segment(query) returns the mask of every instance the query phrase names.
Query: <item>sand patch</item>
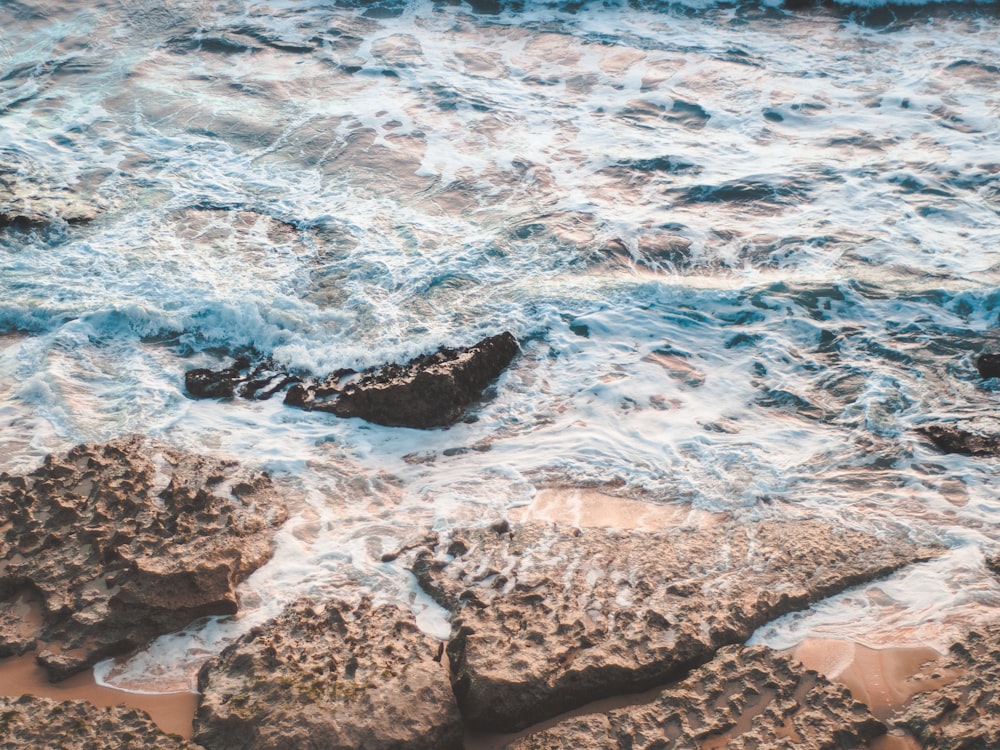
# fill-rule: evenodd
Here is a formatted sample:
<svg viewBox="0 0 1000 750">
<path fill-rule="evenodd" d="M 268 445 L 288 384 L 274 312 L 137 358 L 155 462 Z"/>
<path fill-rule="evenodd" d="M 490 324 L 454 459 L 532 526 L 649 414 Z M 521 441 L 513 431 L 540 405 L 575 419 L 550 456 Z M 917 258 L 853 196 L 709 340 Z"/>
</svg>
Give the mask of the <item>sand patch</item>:
<svg viewBox="0 0 1000 750">
<path fill-rule="evenodd" d="M 931 647 L 915 647 L 874 649 L 848 641 L 815 638 L 806 640 L 793 650 L 793 655 L 807 667 L 822 674 L 832 681 L 844 684 L 855 699 L 866 704 L 878 718 L 885 720 L 901 708 L 916 694 L 945 686 L 958 676 L 954 671 L 935 669 L 935 663 L 943 656 Z M 882 750 L 890 750 L 891 744 Z"/>
<path fill-rule="evenodd" d="M 191 738 L 193 731 L 193 721 L 198 699 L 197 694 L 189 692 L 154 694 L 141 694 L 121 691 L 97 685 L 91 671 L 80 673 L 58 683 L 48 682 L 45 670 L 36 664 L 33 653 L 23 656 L 10 658 L 0 661 L 0 695 L 17 696 L 27 694 L 59 700 L 84 700 L 98 706 L 124 705 L 146 711 L 157 725 L 166 732 L 177 734 L 187 739 Z"/>
<path fill-rule="evenodd" d="M 626 530 L 654 531 L 683 526 L 689 528 L 707 528 L 724 519 L 726 515 L 695 509 L 686 504 L 657 505 L 635 499 L 610 495 L 596 489 L 577 487 L 546 487 L 538 490 L 532 503 L 526 506 L 511 509 L 509 513 L 512 520 L 520 522 L 543 521 L 585 528 L 614 528 Z"/>
</svg>

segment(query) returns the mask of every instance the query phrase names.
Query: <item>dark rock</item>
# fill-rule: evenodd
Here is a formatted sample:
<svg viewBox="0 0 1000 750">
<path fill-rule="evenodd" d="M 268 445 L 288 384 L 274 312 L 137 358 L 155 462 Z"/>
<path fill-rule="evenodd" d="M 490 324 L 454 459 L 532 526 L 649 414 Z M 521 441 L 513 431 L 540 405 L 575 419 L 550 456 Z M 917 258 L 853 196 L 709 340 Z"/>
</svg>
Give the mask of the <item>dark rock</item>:
<svg viewBox="0 0 1000 750">
<path fill-rule="evenodd" d="M 930 439 L 939 449 L 945 452 L 981 457 L 1000 456 L 1000 437 L 984 435 L 967 431 L 953 425 L 936 424 L 918 428 L 918 432 Z"/>
<path fill-rule="evenodd" d="M 185 377 L 186 389 L 191 396 L 198 398 L 232 398 L 236 395 L 261 401 L 287 388 L 284 403 L 295 407 L 332 413 L 342 417 L 358 417 L 381 425 L 427 428 L 449 425 L 462 417 L 465 408 L 482 397 L 485 390 L 511 362 L 519 350 L 517 341 L 508 331 L 482 340 L 473 346 L 457 349 L 443 347 L 433 354 L 420 356 L 403 365 L 389 364 L 359 373 L 352 369 L 339 369 L 320 381 L 311 380 L 306 382 L 277 368 L 272 361 L 266 360 L 252 369 L 249 358 L 239 359 L 223 370 L 197 369 L 189 371 Z"/>
<path fill-rule="evenodd" d="M 231 614 L 237 610 L 235 586 L 271 557 L 273 531 L 286 517 L 285 508 L 266 474 L 241 469 L 236 463 L 185 453 L 143 436 L 128 436 L 103 444 L 84 444 L 59 457 L 48 455 L 42 467 L 26 476 L 0 475 L 0 517 L 5 521 L 0 542 L 0 650 L 15 651 L 24 647 L 24 631 L 17 629 L 17 598 L 28 592 L 41 603 L 40 641 L 59 643 L 60 649 L 43 650 L 38 657 L 53 679 L 65 678 L 107 656 L 128 651 L 203 616 Z"/>
<path fill-rule="evenodd" d="M 997 696 L 1000 691 L 1000 623 L 994 623 L 976 632 L 972 632 L 962 641 L 953 645 L 948 656 L 938 664 L 937 673 L 954 675 L 954 681 L 944 687 L 916 695 L 896 720 L 896 724 L 914 735 L 924 750 L 962 750 L 1000 748 L 1000 714 L 997 710 Z"/>
<path fill-rule="evenodd" d="M 322 382 L 289 396 L 285 402 L 311 409 L 329 411 L 341 417 L 359 417 L 381 425 L 428 428 L 451 424 L 459 418 L 466 407 L 481 397 L 485 389 L 510 363 L 518 352 L 518 343 L 511 333 L 506 332 L 485 339 L 470 347 L 459 349 L 441 348 L 434 354 L 417 357 L 405 365 L 393 364 L 367 371 L 356 378 L 348 377 L 347 382 L 336 374 Z"/>
<path fill-rule="evenodd" d="M 985 564 L 988 570 L 997 575 L 1000 575 L 1000 555 L 996 555 L 985 558 Z"/>
<path fill-rule="evenodd" d="M 391 605 L 373 606 L 367 599 L 355 606 L 337 600 L 322 605 L 300 600 L 275 620 L 240 638 L 203 667 L 199 675 L 200 704 L 195 723 L 195 740 L 209 750 L 255 750 L 295 748 L 390 750 L 422 749 L 457 750 L 463 746 L 460 717 L 442 660 L 441 643 L 420 632 L 410 611 Z"/>
<path fill-rule="evenodd" d="M 991 378 L 1000 377 L 1000 354 L 989 353 L 981 355 L 976 362 L 979 373 L 982 378 Z"/>
<path fill-rule="evenodd" d="M 185 386 L 190 396 L 197 398 L 219 398 L 230 399 L 238 394 L 244 398 L 256 400 L 266 400 L 293 384 L 299 383 L 301 379 L 277 368 L 271 359 L 266 359 L 252 367 L 250 357 L 243 356 L 236 359 L 230 367 L 216 371 L 205 368 L 192 369 L 185 374 Z"/>
<path fill-rule="evenodd" d="M 902 533 L 882 538 L 814 521 L 763 521 L 741 525 L 731 521 L 705 528 L 656 533 L 594 529 L 570 529 L 534 524 L 512 525 L 503 533 L 490 529 L 466 530 L 436 539 L 407 553 L 406 559 L 423 589 L 452 613 L 452 638 L 448 648 L 453 684 L 463 715 L 471 725 L 497 731 L 513 731 L 596 699 L 643 690 L 672 681 L 711 657 L 722 646 L 743 642 L 763 623 L 863 582 L 882 577 L 905 565 L 937 555 L 937 550 L 912 544 Z"/>
<path fill-rule="evenodd" d="M 665 747 L 685 748 L 724 747 L 733 750 L 809 748 L 813 750 L 837 750 L 850 747 L 865 747 L 868 741 L 885 733 L 887 728 L 861 704 L 853 700 L 845 687 L 833 685 L 816 673 L 806 670 L 794 660 L 763 647 L 732 647 L 723 648 L 712 660 L 659 694 L 652 702 L 563 721 L 553 727 L 511 743 L 507 750 L 600 750 L 625 747 L 642 750 Z"/>
<path fill-rule="evenodd" d="M 100 708 L 84 701 L 58 701 L 26 695 L 21 697 L 0 697 L 0 747 L 4 750 L 22 750 L 28 748 L 58 748 L 62 750 L 199 750 L 196 746 L 176 735 L 166 734 L 156 726 L 146 713 L 140 710 L 122 707 Z"/>
</svg>

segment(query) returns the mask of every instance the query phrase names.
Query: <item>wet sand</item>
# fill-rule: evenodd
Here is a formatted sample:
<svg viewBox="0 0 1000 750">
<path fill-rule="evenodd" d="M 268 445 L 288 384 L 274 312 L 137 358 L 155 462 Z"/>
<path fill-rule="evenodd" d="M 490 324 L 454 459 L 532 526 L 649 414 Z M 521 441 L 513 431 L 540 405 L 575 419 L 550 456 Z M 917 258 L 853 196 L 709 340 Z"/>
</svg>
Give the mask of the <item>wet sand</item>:
<svg viewBox="0 0 1000 750">
<path fill-rule="evenodd" d="M 793 655 L 807 667 L 821 673 L 829 679 L 847 686 L 855 699 L 866 704 L 877 717 L 884 720 L 893 715 L 916 694 L 941 687 L 953 681 L 958 676 L 943 670 L 936 670 L 934 664 L 943 655 L 931 647 L 919 647 L 873 649 L 853 642 L 827 639 L 808 639 L 792 650 Z"/>
<path fill-rule="evenodd" d="M 58 683 L 50 683 L 44 670 L 35 663 L 33 653 L 28 655 L 0 660 L 0 695 L 15 696 L 28 694 L 60 700 L 85 700 L 99 706 L 124 705 L 144 710 L 149 713 L 154 722 L 163 730 L 189 739 L 193 732 L 193 720 L 197 704 L 197 694 L 189 692 L 154 694 L 142 694 L 121 691 L 97 685 L 91 671 L 80 673 Z"/>
<path fill-rule="evenodd" d="M 671 528 L 686 527 L 704 528 L 725 518 L 724 514 L 714 513 L 693 509 L 687 504 L 658 505 L 634 499 L 610 495 L 593 488 L 553 486 L 540 488 L 531 504 L 511 509 L 509 513 L 511 520 L 519 522 L 544 521 L 585 528 L 614 528 L 626 530 L 658 531 Z"/>
<path fill-rule="evenodd" d="M 873 649 L 853 642 L 828 639 L 808 639 L 791 651 L 807 667 L 821 673 L 832 681 L 844 684 L 855 699 L 866 704 L 879 719 L 886 720 L 902 708 L 918 693 L 939 688 L 953 681 L 958 676 L 952 671 L 935 669 L 935 664 L 943 655 L 931 647 L 904 647 Z M 920 750 L 920 744 L 912 737 L 893 731 L 871 742 L 872 750 Z"/>
</svg>

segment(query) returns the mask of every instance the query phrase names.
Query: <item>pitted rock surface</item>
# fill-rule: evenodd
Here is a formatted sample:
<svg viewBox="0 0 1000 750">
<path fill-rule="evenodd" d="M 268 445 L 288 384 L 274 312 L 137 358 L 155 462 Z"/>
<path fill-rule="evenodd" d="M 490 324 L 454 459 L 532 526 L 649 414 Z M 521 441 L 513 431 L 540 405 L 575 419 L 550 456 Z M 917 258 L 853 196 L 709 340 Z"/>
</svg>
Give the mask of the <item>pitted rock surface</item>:
<svg viewBox="0 0 1000 750">
<path fill-rule="evenodd" d="M 59 701 L 27 695 L 18 698 L 0 696 L 0 750 L 24 750 L 28 748 L 70 750 L 201 750 L 177 735 L 166 734 L 156 726 L 145 712 L 126 707 L 99 708 L 84 701 Z"/>
<path fill-rule="evenodd" d="M 945 687 L 916 695 L 895 722 L 916 737 L 920 747 L 929 750 L 963 750 L 1000 748 L 1000 713 L 998 709 L 998 696 L 1000 692 L 1000 623 L 995 623 L 970 633 L 960 642 L 953 645 L 947 657 L 935 665 L 938 672 L 952 672 L 957 678 Z"/>
<path fill-rule="evenodd" d="M 0 475 L 0 625 L 0 652 L 21 652 L 35 645 L 15 627 L 25 596 L 41 601 L 41 641 L 59 643 L 60 649 L 43 649 L 37 658 L 55 679 L 66 677 L 107 656 L 128 651 L 203 616 L 231 614 L 237 610 L 235 586 L 271 557 L 273 531 L 286 517 L 286 509 L 266 474 L 242 469 L 236 463 L 178 451 L 147 437 L 127 436 L 107 443 L 79 445 L 64 456 L 49 455 L 39 469 L 25 476 Z"/>
<path fill-rule="evenodd" d="M 853 700 L 847 688 L 833 685 L 815 672 L 805 670 L 798 662 L 764 647 L 731 647 L 720 650 L 715 658 L 657 696 L 651 703 L 570 719 L 507 745 L 508 750 L 603 750 L 610 748 L 692 750 L 723 748 L 730 750 L 835 750 L 865 746 L 866 742 L 885 733 L 886 727 L 862 704 Z"/>
<path fill-rule="evenodd" d="M 607 529 L 570 529 L 534 523 L 455 532 L 411 549 L 405 557 L 423 589 L 454 614 L 448 652 L 455 691 L 465 719 L 474 726 L 505 732 L 519 729 L 596 699 L 643 690 L 672 681 L 710 658 L 722 646 L 744 642 L 761 624 L 848 588 L 884 576 L 905 565 L 935 556 L 938 551 L 914 544 L 900 534 L 871 535 L 815 521 L 763 521 L 740 524 L 727 522 L 707 528 L 682 528 L 660 533 L 621 532 Z"/>
<path fill-rule="evenodd" d="M 322 748 L 326 750 L 406 750 L 413 749 L 458 750 L 463 746 L 460 717 L 443 662 L 442 644 L 419 631 L 411 612 L 392 605 L 374 606 L 366 599 L 355 606 L 335 599 L 322 604 L 300 600 L 274 621 L 249 632 L 204 666 L 199 675 L 200 704 L 195 723 L 195 740 L 209 750 L 284 750 L 288 748 Z"/>
</svg>

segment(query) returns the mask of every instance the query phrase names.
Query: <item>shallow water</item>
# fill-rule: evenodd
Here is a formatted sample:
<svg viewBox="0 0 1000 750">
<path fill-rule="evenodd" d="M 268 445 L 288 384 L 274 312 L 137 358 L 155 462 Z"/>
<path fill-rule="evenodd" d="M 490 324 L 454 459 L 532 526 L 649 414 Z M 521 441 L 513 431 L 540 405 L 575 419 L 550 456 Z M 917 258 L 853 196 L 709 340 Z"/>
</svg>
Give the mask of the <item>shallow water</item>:
<svg viewBox="0 0 1000 750">
<path fill-rule="evenodd" d="M 0 211 L 32 218 L 0 230 L 0 423 L 0 471 L 28 471 L 48 452 L 129 432 L 146 432 L 185 449 L 227 455 L 269 470 L 286 491 L 293 518 L 278 535 L 275 558 L 244 585 L 239 619 L 196 623 L 122 665 L 99 666 L 97 681 L 137 690 L 184 688 L 205 656 L 301 594 L 365 592 L 410 603 L 428 631 L 444 636 L 448 625 L 400 567 L 380 559 L 422 529 L 477 523 L 552 505 L 551 488 L 582 486 L 668 509 L 664 520 L 699 514 L 826 517 L 876 531 L 905 525 L 916 538 L 947 544 L 948 555 L 772 624 L 755 639 L 784 649 L 810 636 L 939 649 L 1000 606 L 1000 585 L 983 567 L 983 555 L 998 551 L 996 460 L 942 455 L 913 431 L 924 422 L 957 418 L 996 432 L 997 383 L 977 378 L 977 353 L 1000 350 L 1000 76 L 995 57 L 1000 21 L 985 5 L 787 11 L 767 6 L 587 4 L 572 11 L 539 3 L 495 14 L 433 3 L 186 2 L 4 3 L 0 12 Z M 382 427 L 263 403 L 192 402 L 183 391 L 185 370 L 221 364 L 248 346 L 304 373 L 373 365 L 475 340 L 508 328 L 522 341 L 522 354 L 468 423 L 426 432 Z"/>
</svg>

